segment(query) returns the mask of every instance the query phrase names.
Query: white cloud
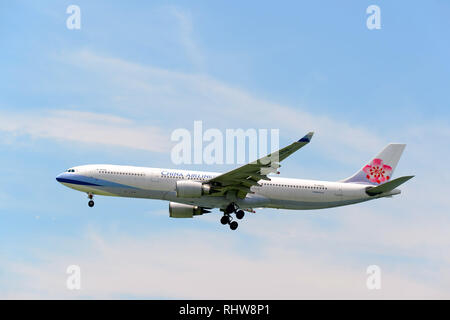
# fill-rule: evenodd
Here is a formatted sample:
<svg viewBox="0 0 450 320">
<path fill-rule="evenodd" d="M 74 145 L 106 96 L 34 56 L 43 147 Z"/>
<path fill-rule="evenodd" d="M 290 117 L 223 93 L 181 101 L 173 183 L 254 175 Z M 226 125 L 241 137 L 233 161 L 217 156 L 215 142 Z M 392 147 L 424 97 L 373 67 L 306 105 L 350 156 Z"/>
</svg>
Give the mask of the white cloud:
<svg viewBox="0 0 450 320">
<path fill-rule="evenodd" d="M 179 26 L 180 42 L 183 46 L 187 55 L 193 64 L 200 70 L 204 69 L 204 57 L 194 39 L 194 29 L 192 17 L 190 12 L 174 6 L 168 6 L 167 9 L 170 14 L 175 17 L 177 22 Z"/>
<path fill-rule="evenodd" d="M 205 127 L 230 128 L 279 128 L 283 138 L 289 137 L 298 138 L 311 129 L 317 132 L 313 143 L 325 158 L 361 165 L 360 160 L 369 157 L 378 151 L 386 143 L 395 140 L 403 142 L 409 138 L 405 131 L 417 134 L 423 127 L 413 131 L 407 128 L 394 128 L 383 135 L 376 131 L 346 121 L 341 118 L 335 118 L 318 114 L 306 108 L 296 108 L 258 98 L 253 94 L 204 74 L 179 72 L 153 66 L 140 64 L 117 58 L 100 55 L 88 50 L 83 50 L 76 53 L 62 54 L 59 58 L 60 62 L 82 71 L 87 79 L 95 78 L 94 84 L 87 82 L 81 91 L 87 94 L 91 90 L 97 94 L 103 94 L 108 97 L 103 105 L 84 105 L 78 110 L 96 110 L 97 117 L 106 117 L 108 125 L 113 124 L 120 128 L 123 138 L 119 138 L 117 145 L 148 150 L 163 150 L 164 146 L 160 145 L 152 147 L 142 142 L 143 137 L 136 139 L 137 131 L 142 129 L 145 135 L 159 138 L 151 140 L 153 144 L 168 140 L 170 133 L 147 126 L 135 127 L 144 121 L 155 123 L 164 123 L 168 130 L 184 127 L 191 130 L 194 120 L 204 120 Z M 30 118 L 36 115 L 21 111 L 13 120 L 18 122 L 17 128 L 23 121 L 21 117 Z M 3 116 L 0 125 L 10 127 L 14 124 L 9 120 L 13 114 Z M 128 119 L 120 118 L 121 123 L 114 123 L 113 113 L 127 114 Z M 100 123 L 100 128 L 90 125 L 86 129 L 94 133 L 104 129 Z M 76 119 L 92 125 L 93 120 L 82 119 L 80 112 Z M 441 128 L 440 133 L 448 136 L 448 127 Z M 85 142 L 90 138 L 73 137 L 76 141 Z M 52 134 L 48 127 L 46 137 L 55 137 L 59 134 Z M 135 126 L 124 122 L 133 120 Z M 431 129 L 437 134 L 439 127 Z M 27 127 L 39 126 L 37 124 L 31 125 L 27 123 Z M 85 113 L 92 118 L 92 113 Z M 130 133 L 130 139 L 125 138 Z"/>
<path fill-rule="evenodd" d="M 64 55 L 63 61 L 68 62 L 100 78 L 101 88 L 96 91 L 113 93 L 113 98 L 108 103 L 108 108 L 127 112 L 131 116 L 147 118 L 151 116 L 166 120 L 172 126 L 181 126 L 191 128 L 193 120 L 203 120 L 206 126 L 222 128 L 280 128 L 285 137 L 289 135 L 294 139 L 299 138 L 309 131 L 314 130 L 317 134 L 315 141 L 326 154 L 341 160 L 348 159 L 349 152 L 376 152 L 388 140 L 383 140 L 371 130 L 337 119 L 318 114 L 305 108 L 296 108 L 260 99 L 246 91 L 232 86 L 207 75 L 179 72 L 147 65 L 138 64 L 121 59 L 102 56 L 88 50 L 84 50 L 74 54 Z"/>
<path fill-rule="evenodd" d="M 170 143 L 166 134 L 160 129 L 156 127 L 138 125 L 134 122 L 128 119 L 106 114 L 65 110 L 55 110 L 57 111 L 41 112 L 37 113 L 33 112 L 10 113 L 4 112 L 0 120 L 0 131 L 7 132 L 14 135 L 28 135 L 34 138 L 42 138 L 55 139 L 61 141 L 71 141 L 90 144 L 100 144 L 144 150 L 158 152 L 167 152 L 170 148 Z"/>
<path fill-rule="evenodd" d="M 285 240 L 275 243 L 260 238 L 262 244 L 255 253 L 248 254 L 248 250 L 241 251 L 245 244 L 235 239 L 233 234 L 228 235 L 205 232 L 180 232 L 154 235 L 141 238 L 117 236 L 105 238 L 99 232 L 90 231 L 83 243 L 76 243 L 79 249 L 75 255 L 70 255 L 51 253 L 41 254 L 41 263 L 36 265 L 12 264 L 8 266 L 19 281 L 22 290 L 1 292 L 4 298 L 70 298 L 89 297 L 93 298 L 142 297 L 157 297 L 203 299 L 273 299 L 348 298 L 376 299 L 381 298 L 444 298 L 448 293 L 396 270 L 382 269 L 382 291 L 368 291 L 365 285 L 367 265 L 355 263 L 334 254 L 324 255 L 322 250 L 314 254 L 307 250 L 289 245 L 289 241 Z M 78 292 L 66 290 L 65 283 L 67 266 L 72 264 L 80 265 L 82 274 L 82 290 Z"/>
<path fill-rule="evenodd" d="M 62 54 L 59 61 L 84 72 L 85 82 L 76 83 L 84 89 L 79 91 L 88 94 L 92 91 L 95 96 L 103 95 L 107 97 L 103 104 L 93 106 L 89 104 L 78 107 L 79 112 L 58 110 L 41 114 L 26 111 L 16 112 L 4 112 L 0 121 L 0 131 L 29 134 L 35 137 L 60 139 L 88 143 L 99 143 L 160 152 L 169 150 L 167 143 L 171 133 L 164 131 L 181 127 L 191 129 L 194 120 L 204 120 L 205 127 L 228 128 L 279 128 L 283 137 L 299 138 L 309 131 L 316 131 L 315 144 L 325 157 L 346 162 L 353 161 L 348 155 L 363 154 L 367 156 L 379 150 L 389 140 L 384 140 L 368 129 L 325 116 L 300 108 L 294 108 L 258 98 L 246 91 L 232 86 L 207 75 L 178 72 L 152 66 L 138 64 L 117 58 L 102 56 L 88 50 L 83 50 L 76 53 Z M 141 124 L 145 121 L 165 125 L 164 130 Z M 117 112 L 127 115 L 127 118 L 114 116 Z"/>
</svg>

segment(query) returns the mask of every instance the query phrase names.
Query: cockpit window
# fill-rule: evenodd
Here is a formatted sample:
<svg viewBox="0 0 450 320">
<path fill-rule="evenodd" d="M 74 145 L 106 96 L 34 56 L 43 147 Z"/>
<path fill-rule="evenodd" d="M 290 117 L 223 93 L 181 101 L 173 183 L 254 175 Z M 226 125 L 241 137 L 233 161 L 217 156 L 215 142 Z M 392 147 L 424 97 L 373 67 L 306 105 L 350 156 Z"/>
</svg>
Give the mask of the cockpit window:
<svg viewBox="0 0 450 320">
<path fill-rule="evenodd" d="M 75 172 L 75 170 L 73 169 L 68 169 L 67 172 Z"/>
</svg>

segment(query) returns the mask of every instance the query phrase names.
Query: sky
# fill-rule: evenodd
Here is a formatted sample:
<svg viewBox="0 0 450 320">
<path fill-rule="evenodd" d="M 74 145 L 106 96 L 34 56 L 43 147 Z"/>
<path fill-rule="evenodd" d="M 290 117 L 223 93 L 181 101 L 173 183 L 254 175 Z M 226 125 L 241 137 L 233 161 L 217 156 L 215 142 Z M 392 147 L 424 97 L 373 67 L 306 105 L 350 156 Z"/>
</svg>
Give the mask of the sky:
<svg viewBox="0 0 450 320">
<path fill-rule="evenodd" d="M 26 1 L 0 2 L 0 174 L 0 299 L 337 299 L 450 299 L 449 170 L 449 148 L 450 26 L 448 1 L 285 1 L 281 2 L 257 1 Z M 287 145 L 310 131 L 316 132 L 311 143 L 283 162 L 280 176 L 336 181 L 351 175 L 390 141 L 408 144 L 394 175 L 416 175 L 413 179 L 401 187 L 402 195 L 341 208 L 310 211 L 258 209 L 256 214 L 248 214 L 234 233 L 219 223 L 220 211 L 191 219 L 170 219 L 166 201 L 97 197 L 94 209 L 87 206 L 87 196 L 56 183 L 55 176 L 75 165 L 102 163 L 226 172 L 237 165 L 176 164 L 171 163 L 171 133 L 180 127 L 192 131 L 196 120 L 202 121 L 204 129 L 279 129 L 280 145 Z M 369 265 L 379 265 L 381 272 L 381 290 L 368 290 L 366 283 Z M 66 285 L 69 265 L 81 267 L 81 290 L 69 290 Z M 381 14 L 381 29 L 368 30 L 366 8 L 377 4 Z M 68 6 L 77 4 L 81 13 L 81 29 L 67 29 Z"/>
</svg>

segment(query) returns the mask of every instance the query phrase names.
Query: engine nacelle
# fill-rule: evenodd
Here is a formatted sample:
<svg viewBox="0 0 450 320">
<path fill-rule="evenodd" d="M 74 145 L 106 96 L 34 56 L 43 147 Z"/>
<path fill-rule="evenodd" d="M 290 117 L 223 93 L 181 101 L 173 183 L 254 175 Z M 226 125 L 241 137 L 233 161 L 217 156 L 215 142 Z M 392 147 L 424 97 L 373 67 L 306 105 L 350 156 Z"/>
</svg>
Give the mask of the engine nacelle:
<svg viewBox="0 0 450 320">
<path fill-rule="evenodd" d="M 174 202 L 170 202 L 169 205 L 169 211 L 170 217 L 175 218 L 193 218 L 194 215 L 201 215 L 207 213 L 211 212 L 210 211 L 204 208 L 196 206 L 178 203 Z"/>
<path fill-rule="evenodd" d="M 197 181 L 182 180 L 176 182 L 176 193 L 177 197 L 184 198 L 196 198 L 200 197 L 205 194 L 209 194 L 210 190 L 210 186 Z"/>
</svg>

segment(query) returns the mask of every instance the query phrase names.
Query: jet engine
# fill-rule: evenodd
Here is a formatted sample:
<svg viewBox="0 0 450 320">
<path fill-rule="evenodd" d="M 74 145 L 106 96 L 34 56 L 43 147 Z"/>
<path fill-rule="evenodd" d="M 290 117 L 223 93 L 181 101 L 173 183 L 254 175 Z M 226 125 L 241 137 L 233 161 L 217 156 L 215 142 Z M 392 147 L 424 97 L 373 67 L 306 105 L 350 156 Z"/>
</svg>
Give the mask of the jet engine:
<svg viewBox="0 0 450 320">
<path fill-rule="evenodd" d="M 181 180 L 176 182 L 176 193 L 177 197 L 184 198 L 197 198 L 203 196 L 201 195 L 209 194 L 210 190 L 210 186 L 206 184 L 202 184 L 201 182 L 184 180 Z"/>
<path fill-rule="evenodd" d="M 193 216 L 200 215 L 207 213 L 211 212 L 210 211 L 204 208 L 196 206 L 184 204 L 173 202 L 169 202 L 169 209 L 170 217 L 175 218 L 193 218 Z"/>
</svg>

